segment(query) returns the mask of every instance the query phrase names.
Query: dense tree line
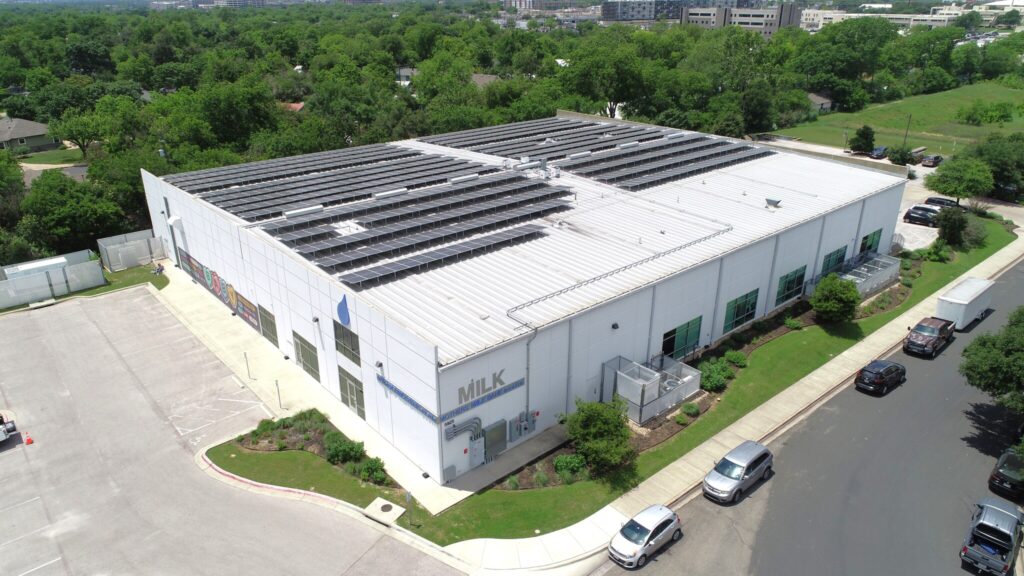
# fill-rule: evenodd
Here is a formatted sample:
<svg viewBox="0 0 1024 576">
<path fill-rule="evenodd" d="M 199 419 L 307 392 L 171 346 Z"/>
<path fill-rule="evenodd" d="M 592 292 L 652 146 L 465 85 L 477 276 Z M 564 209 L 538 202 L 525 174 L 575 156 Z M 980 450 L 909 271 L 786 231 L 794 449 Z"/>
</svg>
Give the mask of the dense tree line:
<svg viewBox="0 0 1024 576">
<path fill-rule="evenodd" d="M 0 104 L 10 115 L 49 123 L 53 134 L 82 146 L 89 160 L 89 183 L 68 183 L 50 175 L 27 191 L 13 185 L 0 190 L 0 262 L 11 245 L 35 254 L 91 245 L 85 236 L 38 219 L 36 196 L 66 197 L 66 206 L 100 205 L 89 218 L 95 235 L 148 226 L 138 168 L 161 174 L 551 116 L 559 108 L 633 118 L 669 126 L 735 136 L 789 126 L 811 117 L 807 91 L 828 94 L 841 111 L 993 77 L 1023 85 L 1019 55 L 1024 49 L 1024 39 L 1004 40 L 981 49 L 973 44 L 954 46 L 965 34 L 963 28 L 913 29 L 903 34 L 886 21 L 864 17 L 829 26 L 813 36 L 797 29 L 784 29 L 769 39 L 734 27 L 717 30 L 660 24 L 648 31 L 626 26 L 599 27 L 589 22 L 572 31 L 538 21 L 526 31 L 496 25 L 497 4 L 480 3 L 456 8 L 437 5 L 368 6 L 304 5 L 268 9 L 158 12 L 11 6 L 0 10 L 0 86 L 22 86 L 28 94 L 6 94 Z M 396 83 L 396 69 L 407 65 L 419 70 L 408 88 Z M 481 88 L 472 80 L 473 73 L 495 74 L 501 79 Z M 287 111 L 280 103 L 306 102 L 302 112 Z"/>
</svg>

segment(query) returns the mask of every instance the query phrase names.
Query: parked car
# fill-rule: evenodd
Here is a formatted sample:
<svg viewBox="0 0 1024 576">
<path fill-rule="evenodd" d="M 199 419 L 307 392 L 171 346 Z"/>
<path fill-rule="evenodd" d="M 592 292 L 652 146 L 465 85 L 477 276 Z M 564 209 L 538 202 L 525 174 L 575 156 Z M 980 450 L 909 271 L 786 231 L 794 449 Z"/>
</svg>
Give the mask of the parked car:
<svg viewBox="0 0 1024 576">
<path fill-rule="evenodd" d="M 954 323 L 950 320 L 934 317 L 930 317 L 921 320 L 917 325 L 911 328 L 903 343 L 903 352 L 928 356 L 932 358 L 936 357 L 944 346 L 952 340 L 954 331 Z"/>
<path fill-rule="evenodd" d="M 991 490 L 995 492 L 1005 494 L 1017 499 L 1024 495 L 1024 460 L 1017 453 L 1015 449 L 1009 448 L 999 457 L 990 475 L 988 483 Z"/>
<path fill-rule="evenodd" d="M 1021 544 L 1021 530 L 1024 517 L 1014 504 L 1001 499 L 992 497 L 984 497 L 977 502 L 960 553 L 963 568 L 969 569 L 973 568 L 983 573 L 1002 574 L 1010 573 Z"/>
<path fill-rule="evenodd" d="M 772 475 L 773 455 L 766 447 L 757 442 L 747 440 L 726 454 L 704 478 L 702 485 L 704 495 L 719 502 L 739 502 L 744 492 L 750 489 L 756 482 L 767 479 Z"/>
<path fill-rule="evenodd" d="M 648 559 L 661 548 L 670 541 L 677 541 L 682 537 L 681 522 L 677 514 L 667 507 L 660 505 L 652 505 L 630 519 L 612 539 L 607 550 L 611 559 L 626 568 L 639 568 L 645 565 Z"/>
<path fill-rule="evenodd" d="M 938 197 L 930 197 L 925 200 L 925 205 L 929 206 L 933 206 L 940 210 L 944 208 L 952 208 L 967 212 L 967 207 L 959 204 L 954 200 L 948 198 Z"/>
<path fill-rule="evenodd" d="M 906 380 L 906 368 L 901 364 L 887 360 L 875 360 L 868 364 L 857 373 L 855 380 L 855 388 L 883 395 L 887 394 L 890 389 L 900 384 Z"/>
<path fill-rule="evenodd" d="M 924 156 L 921 160 L 921 165 L 927 167 L 936 167 L 943 162 L 943 157 L 939 155 L 930 155 Z"/>
<path fill-rule="evenodd" d="M 16 423 L 12 420 L 6 420 L 3 414 L 0 414 L 0 443 L 7 439 L 14 436 L 16 431 Z"/>
<path fill-rule="evenodd" d="M 938 210 L 934 210 L 920 206 L 915 205 L 908 209 L 903 216 L 903 221 L 907 223 L 920 224 L 931 227 L 938 227 L 938 222 L 937 218 L 938 214 Z"/>
<path fill-rule="evenodd" d="M 873 159 L 883 159 L 887 157 L 888 147 L 884 146 L 880 146 L 875 148 L 869 153 L 869 157 Z"/>
</svg>

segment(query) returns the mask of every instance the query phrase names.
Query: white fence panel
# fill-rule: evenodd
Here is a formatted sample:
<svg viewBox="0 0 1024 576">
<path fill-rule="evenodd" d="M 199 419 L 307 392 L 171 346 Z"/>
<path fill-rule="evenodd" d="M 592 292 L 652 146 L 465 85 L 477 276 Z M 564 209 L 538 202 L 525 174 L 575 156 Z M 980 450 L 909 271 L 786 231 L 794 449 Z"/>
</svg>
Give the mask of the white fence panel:
<svg viewBox="0 0 1024 576">
<path fill-rule="evenodd" d="M 102 272 L 102 267 L 99 261 L 86 261 L 55 271 L 51 271 L 0 281 L 0 309 L 46 300 L 82 290 L 104 285 L 106 281 Z"/>
<path fill-rule="evenodd" d="M 65 271 L 67 278 L 67 285 L 71 292 L 76 292 L 99 286 L 106 284 L 106 280 L 103 275 L 102 268 L 100 261 L 91 261 L 72 266 L 66 267 Z"/>
</svg>

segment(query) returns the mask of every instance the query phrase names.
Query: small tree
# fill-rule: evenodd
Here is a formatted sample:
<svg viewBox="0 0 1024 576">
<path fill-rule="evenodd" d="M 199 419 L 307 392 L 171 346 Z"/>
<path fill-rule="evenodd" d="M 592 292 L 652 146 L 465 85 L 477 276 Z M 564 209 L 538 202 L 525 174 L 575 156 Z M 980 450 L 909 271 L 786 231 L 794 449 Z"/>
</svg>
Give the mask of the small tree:
<svg viewBox="0 0 1024 576">
<path fill-rule="evenodd" d="M 987 393 L 1003 405 L 1019 413 L 1024 412 L 1024 307 L 1020 307 L 1011 313 L 1006 326 L 998 332 L 980 335 L 963 350 L 963 358 L 958 372 L 966 378 L 968 384 Z"/>
<path fill-rule="evenodd" d="M 630 434 L 627 421 L 625 401 L 617 396 L 613 401 L 605 403 L 576 400 L 576 411 L 567 417 L 565 425 L 567 434 L 578 454 L 582 455 L 595 476 L 606 474 L 632 462 L 636 456 L 636 451 L 630 442 Z"/>
<path fill-rule="evenodd" d="M 79 147 L 82 152 L 83 159 L 87 158 L 89 145 L 102 139 L 103 131 L 101 121 L 95 116 L 91 114 L 82 114 L 70 110 L 65 112 L 61 119 L 49 123 L 49 132 L 51 136 L 60 140 L 67 140 Z"/>
<path fill-rule="evenodd" d="M 993 25 L 998 26 L 1016 26 L 1021 24 L 1022 19 L 1020 11 L 1015 9 L 1003 13 L 996 17 L 993 22 Z"/>
<path fill-rule="evenodd" d="M 865 153 L 870 152 L 875 148 L 874 139 L 874 131 L 869 125 L 864 125 L 856 131 L 854 137 L 849 140 L 849 147 L 851 151 Z"/>
<path fill-rule="evenodd" d="M 901 146 L 894 146 L 888 150 L 887 156 L 892 164 L 904 166 L 913 162 L 913 155 L 909 147 Z"/>
<path fill-rule="evenodd" d="M 948 245 L 958 247 L 963 245 L 964 237 L 964 232 L 967 228 L 968 222 L 966 217 L 960 209 L 945 208 L 940 211 L 937 220 L 939 229 L 938 234 L 939 238 L 945 241 Z"/>
<path fill-rule="evenodd" d="M 836 273 L 831 273 L 819 282 L 811 296 L 810 303 L 818 319 L 824 322 L 840 322 L 853 320 L 861 299 L 855 283 L 849 280 L 843 280 Z"/>
<path fill-rule="evenodd" d="M 982 161 L 974 158 L 964 157 L 957 157 L 940 165 L 934 173 L 928 175 L 925 179 L 925 187 L 948 197 L 956 198 L 958 203 L 962 199 L 988 195 L 993 190 L 994 182 L 991 169 Z"/>
</svg>

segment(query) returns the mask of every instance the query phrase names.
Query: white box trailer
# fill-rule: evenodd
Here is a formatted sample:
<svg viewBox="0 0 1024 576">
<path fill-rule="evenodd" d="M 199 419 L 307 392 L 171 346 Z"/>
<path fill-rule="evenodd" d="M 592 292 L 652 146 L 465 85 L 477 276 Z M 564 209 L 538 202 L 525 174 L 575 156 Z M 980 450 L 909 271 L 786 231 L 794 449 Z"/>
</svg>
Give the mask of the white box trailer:
<svg viewBox="0 0 1024 576">
<path fill-rule="evenodd" d="M 975 320 L 983 318 L 987 313 L 991 300 L 991 289 L 994 284 L 992 280 L 970 277 L 965 279 L 939 297 L 936 310 L 936 316 L 954 322 L 955 330 L 963 330 Z"/>
</svg>

